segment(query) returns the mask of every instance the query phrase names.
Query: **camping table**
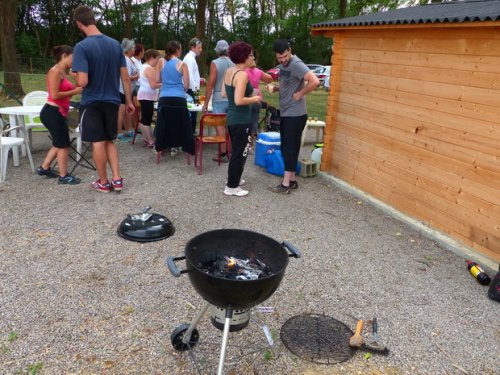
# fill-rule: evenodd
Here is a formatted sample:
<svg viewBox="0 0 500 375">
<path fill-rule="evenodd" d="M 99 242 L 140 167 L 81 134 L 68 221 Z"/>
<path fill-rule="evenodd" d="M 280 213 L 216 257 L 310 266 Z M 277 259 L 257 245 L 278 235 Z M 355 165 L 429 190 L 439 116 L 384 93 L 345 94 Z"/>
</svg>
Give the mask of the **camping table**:
<svg viewBox="0 0 500 375">
<path fill-rule="evenodd" d="M 203 105 L 202 104 L 196 105 L 189 103 L 188 104 L 187 108 L 189 112 L 201 112 L 203 107 Z M 212 111 L 211 103 L 210 103 L 207 109 L 209 113 L 210 112 Z M 158 104 L 158 102 L 155 102 L 154 105 L 155 110 L 157 110 Z"/>
<path fill-rule="evenodd" d="M 24 116 L 28 115 L 31 116 L 38 116 L 40 112 L 43 107 L 42 105 L 37 105 L 33 106 L 22 106 L 4 107 L 0 108 L 0 114 L 9 115 L 9 122 L 12 127 L 21 126 L 23 136 L 27 141 L 28 137 L 28 133 L 25 127 Z M 25 142 L 25 150 L 23 147 L 22 154 L 23 156 L 27 155 L 29 159 L 32 170 L 35 171 L 35 169 L 29 147 L 29 142 Z M 14 147 L 12 151 L 13 151 L 13 156 L 14 166 L 19 166 L 19 158 L 18 147 Z M 17 132 L 15 130 L 11 132 L 13 136 L 17 136 Z"/>
<path fill-rule="evenodd" d="M 306 125 L 303 132 L 302 131 L 301 144 L 301 148 L 304 144 L 305 138 L 306 133 L 309 128 L 314 128 L 316 131 L 316 142 L 319 142 L 319 131 L 322 130 L 324 137 L 324 129 L 326 125 L 327 124 L 323 121 L 319 120 L 312 120 L 308 119 L 306 123 Z"/>
</svg>

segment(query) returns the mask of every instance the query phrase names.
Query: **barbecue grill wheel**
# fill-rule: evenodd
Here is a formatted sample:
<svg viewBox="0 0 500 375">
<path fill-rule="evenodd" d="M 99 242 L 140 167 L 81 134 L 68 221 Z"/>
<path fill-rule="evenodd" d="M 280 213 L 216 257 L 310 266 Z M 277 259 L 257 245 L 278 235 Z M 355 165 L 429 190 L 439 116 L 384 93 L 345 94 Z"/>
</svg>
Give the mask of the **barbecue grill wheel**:
<svg viewBox="0 0 500 375">
<path fill-rule="evenodd" d="M 172 345 L 176 350 L 180 351 L 184 351 L 188 350 L 192 347 L 195 346 L 199 339 L 199 333 L 197 329 L 193 329 L 189 342 L 186 344 L 182 341 L 185 333 L 189 329 L 190 325 L 189 323 L 183 323 L 174 329 L 171 335 L 171 341 Z"/>
</svg>

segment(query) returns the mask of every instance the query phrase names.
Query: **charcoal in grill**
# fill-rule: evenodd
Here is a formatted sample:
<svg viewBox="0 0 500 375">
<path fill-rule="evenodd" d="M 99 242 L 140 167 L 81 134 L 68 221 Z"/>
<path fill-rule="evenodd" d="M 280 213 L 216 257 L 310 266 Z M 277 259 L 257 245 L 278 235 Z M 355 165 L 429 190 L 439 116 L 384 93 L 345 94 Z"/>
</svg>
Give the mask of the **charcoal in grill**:
<svg viewBox="0 0 500 375">
<path fill-rule="evenodd" d="M 257 258 L 252 258 L 242 259 L 242 258 L 223 256 L 225 257 L 218 257 L 214 260 L 203 263 L 201 262 L 197 265 L 199 269 L 213 276 L 221 277 L 233 280 L 254 280 L 268 276 L 272 274 L 268 266 Z M 234 263 L 232 267 L 229 264 Z"/>
</svg>

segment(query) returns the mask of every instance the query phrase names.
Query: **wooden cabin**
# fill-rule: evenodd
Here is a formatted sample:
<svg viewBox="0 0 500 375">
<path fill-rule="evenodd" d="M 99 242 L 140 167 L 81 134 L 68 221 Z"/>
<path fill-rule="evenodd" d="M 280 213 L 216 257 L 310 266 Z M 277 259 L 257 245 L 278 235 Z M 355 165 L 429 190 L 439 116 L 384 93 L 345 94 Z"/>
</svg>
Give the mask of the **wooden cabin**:
<svg viewBox="0 0 500 375">
<path fill-rule="evenodd" d="M 332 65 L 321 170 L 337 177 L 402 212 L 445 234 L 476 252 L 496 262 L 500 259 L 500 0 L 431 4 L 318 23 L 312 26 L 312 35 L 322 35 L 333 39 Z"/>
</svg>

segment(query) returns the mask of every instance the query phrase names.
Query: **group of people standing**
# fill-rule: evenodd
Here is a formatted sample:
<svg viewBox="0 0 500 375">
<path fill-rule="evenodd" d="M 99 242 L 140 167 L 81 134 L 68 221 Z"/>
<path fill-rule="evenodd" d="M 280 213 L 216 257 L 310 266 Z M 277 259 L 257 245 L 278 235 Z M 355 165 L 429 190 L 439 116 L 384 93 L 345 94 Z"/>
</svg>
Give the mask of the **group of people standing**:
<svg viewBox="0 0 500 375">
<path fill-rule="evenodd" d="M 178 147 L 193 155 L 196 113 L 188 113 L 186 95 L 192 95 L 201 86 L 196 57 L 202 53 L 202 42 L 197 38 L 191 39 L 187 55 L 181 60 L 182 46 L 174 40 L 167 43 L 165 58 L 161 58 L 157 50 L 137 48 L 133 42 L 125 38 L 122 44 L 100 32 L 96 25 L 94 13 L 88 6 L 78 6 L 74 12 L 74 22 L 86 37 L 73 48 L 69 46 L 58 46 L 54 51 L 56 63 L 47 74 L 48 100 L 41 113 L 41 119 L 51 133 L 53 145 L 37 172 L 41 176 L 58 177 L 59 184 L 78 184 L 81 180 L 67 173 L 69 138 L 66 122 L 71 95 L 81 94 L 80 109 L 80 126 L 82 140 L 91 143 L 98 179 L 90 185 L 98 192 L 121 191 L 125 185 L 120 173 L 118 152 L 114 143 L 121 121 L 136 110 L 133 102 L 134 88 L 132 82 L 138 82 L 136 93 L 141 109 L 140 125 L 146 146 L 153 148 L 158 152 L 170 148 L 172 154 L 178 153 Z M 295 169 L 300 148 L 300 140 L 307 118 L 304 96 L 320 84 L 316 77 L 299 58 L 293 55 L 287 41 L 279 38 L 272 47 L 281 66 L 279 87 L 270 83 L 273 78 L 256 68 L 255 53 L 250 45 L 240 41 L 229 44 L 223 40 L 218 42 L 215 49 L 219 57 L 211 63 L 203 112 L 212 98 L 213 113 L 227 113 L 227 127 L 231 140 L 227 182 L 223 194 L 241 197 L 249 192 L 241 187 L 245 182 L 241 177 L 257 126 L 262 97 L 258 87 L 260 82 L 268 83 L 269 92 L 279 92 L 281 112 L 281 142 L 285 165 L 285 174 L 282 182 L 271 191 L 287 194 L 298 187 L 295 177 Z M 176 124 L 172 126 L 156 126 L 154 135 L 150 128 L 159 91 L 157 124 Z M 59 165 L 59 177 L 49 166 L 56 157 Z M 70 67 L 76 82 L 75 86 L 66 78 Z M 217 156 L 216 160 L 228 157 L 227 149 L 225 154 Z M 107 164 L 111 170 L 111 179 L 108 179 Z"/>
<path fill-rule="evenodd" d="M 216 48 L 219 57 L 211 63 L 209 79 L 206 92 L 206 101 L 213 97 L 213 113 L 227 113 L 226 123 L 231 140 L 231 151 L 228 169 L 228 178 L 224 191 L 225 195 L 241 197 L 246 196 L 249 192 L 241 187 L 246 182 L 241 177 L 248 154 L 252 145 L 252 139 L 257 132 L 260 109 L 263 97 L 259 89 L 260 82 L 266 83 L 270 93 L 279 92 L 281 115 L 280 129 L 281 147 L 285 168 L 284 177 L 280 184 L 269 188 L 273 193 L 290 194 L 291 190 L 299 189 L 296 179 L 296 167 L 300 150 L 301 136 L 307 122 L 307 114 L 305 96 L 319 86 L 319 80 L 299 58 L 291 53 L 291 47 L 286 39 L 278 39 L 272 47 L 280 66 L 280 77 L 279 86 L 271 84 L 273 78 L 256 67 L 255 52 L 249 44 L 239 41 L 228 46 L 227 41 L 218 41 Z M 218 160 L 227 155 L 218 155 Z M 207 111 L 207 103 L 202 110 Z"/>
</svg>

